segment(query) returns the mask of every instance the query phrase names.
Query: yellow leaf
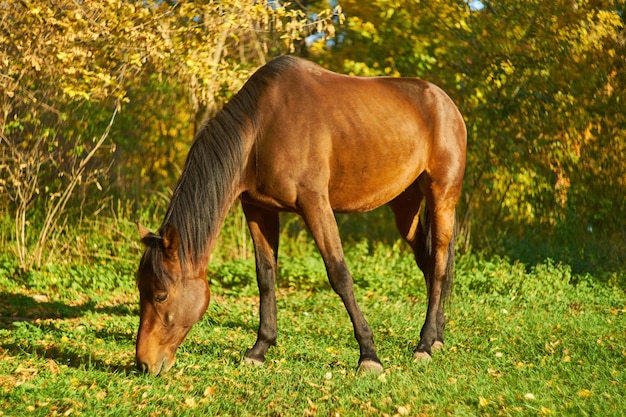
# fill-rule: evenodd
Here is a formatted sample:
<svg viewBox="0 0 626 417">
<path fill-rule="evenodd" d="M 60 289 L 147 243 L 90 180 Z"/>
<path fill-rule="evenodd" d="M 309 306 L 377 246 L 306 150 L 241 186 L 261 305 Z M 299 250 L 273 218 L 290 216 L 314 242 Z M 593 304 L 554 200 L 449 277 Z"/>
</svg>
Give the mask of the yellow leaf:
<svg viewBox="0 0 626 417">
<path fill-rule="evenodd" d="M 409 406 L 398 406 L 397 409 L 398 414 L 402 416 L 410 415 L 409 414 L 410 409 Z"/>
<path fill-rule="evenodd" d="M 138 53 L 134 53 L 136 54 L 132 54 L 130 58 L 130 63 L 138 67 L 142 67 L 142 58 L 140 54 Z"/>
<path fill-rule="evenodd" d="M 55 361 L 51 359 L 49 359 L 47 363 L 49 371 L 54 375 L 58 375 L 59 373 L 59 368 Z"/>
<path fill-rule="evenodd" d="M 585 399 L 591 397 L 593 394 L 593 392 L 587 389 L 582 389 L 577 392 L 577 394 L 578 396 Z"/>
<path fill-rule="evenodd" d="M 307 397 L 306 399 L 310 409 L 306 410 L 305 415 L 315 415 L 317 411 L 317 406 L 311 399 Z"/>
<path fill-rule="evenodd" d="M 481 407 L 485 407 L 489 406 L 490 402 L 485 398 L 480 396 L 478 398 L 480 408 Z"/>
<path fill-rule="evenodd" d="M 554 411 L 546 407 L 541 406 L 540 413 L 542 415 L 550 415 L 554 414 Z"/>
</svg>

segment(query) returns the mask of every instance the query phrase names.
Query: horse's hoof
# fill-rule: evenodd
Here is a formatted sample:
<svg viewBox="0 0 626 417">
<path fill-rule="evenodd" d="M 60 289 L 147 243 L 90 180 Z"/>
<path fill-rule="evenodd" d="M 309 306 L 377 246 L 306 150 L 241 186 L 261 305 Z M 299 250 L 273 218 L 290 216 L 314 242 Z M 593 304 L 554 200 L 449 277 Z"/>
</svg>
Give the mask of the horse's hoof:
<svg viewBox="0 0 626 417">
<path fill-rule="evenodd" d="M 428 362 L 432 360 L 432 356 L 427 352 L 423 351 L 415 351 L 414 354 L 414 361 L 423 362 Z"/>
<path fill-rule="evenodd" d="M 264 365 L 264 361 L 263 361 L 245 356 L 242 363 L 248 366 L 252 366 L 259 367 Z"/>
<path fill-rule="evenodd" d="M 445 349 L 444 348 L 444 343 L 441 341 L 436 340 L 431 347 L 432 352 L 433 351 L 437 351 Z"/>
<path fill-rule="evenodd" d="M 362 373 L 382 373 L 384 369 L 381 363 L 371 360 L 364 360 L 359 364 L 357 372 Z"/>
</svg>

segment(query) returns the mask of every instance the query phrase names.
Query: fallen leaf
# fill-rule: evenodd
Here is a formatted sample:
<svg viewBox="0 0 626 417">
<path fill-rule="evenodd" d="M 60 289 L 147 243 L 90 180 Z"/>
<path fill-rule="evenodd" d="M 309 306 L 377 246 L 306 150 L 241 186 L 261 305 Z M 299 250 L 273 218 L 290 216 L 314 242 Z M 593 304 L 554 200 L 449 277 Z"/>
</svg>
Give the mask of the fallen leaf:
<svg viewBox="0 0 626 417">
<path fill-rule="evenodd" d="M 397 409 L 398 414 L 402 416 L 410 415 L 409 414 L 410 408 L 407 406 L 398 406 Z"/>
<path fill-rule="evenodd" d="M 537 398 L 533 395 L 535 394 L 530 393 L 526 393 L 524 396 L 525 399 L 530 400 L 534 400 Z"/>
<path fill-rule="evenodd" d="M 307 397 L 306 399 L 309 407 L 306 411 L 305 409 L 305 416 L 312 416 L 316 415 L 317 411 L 317 406 L 311 399 Z"/>
<path fill-rule="evenodd" d="M 58 375 L 60 371 L 59 368 L 59 367 L 53 359 L 49 359 L 47 363 L 48 368 L 50 372 L 54 375 Z"/>
</svg>

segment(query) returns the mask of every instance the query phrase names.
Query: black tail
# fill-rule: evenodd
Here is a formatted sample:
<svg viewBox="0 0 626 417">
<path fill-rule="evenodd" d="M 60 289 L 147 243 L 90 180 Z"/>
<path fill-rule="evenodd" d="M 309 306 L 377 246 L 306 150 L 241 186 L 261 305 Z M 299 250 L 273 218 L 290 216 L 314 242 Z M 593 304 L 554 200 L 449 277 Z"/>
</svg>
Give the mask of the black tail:
<svg viewBox="0 0 626 417">
<path fill-rule="evenodd" d="M 432 253 L 432 244 L 431 221 L 428 206 L 424 203 L 423 215 L 419 218 L 418 229 L 419 240 L 417 248 L 417 253 L 418 265 L 426 277 L 427 285 L 430 286 L 428 274 L 429 274 L 431 263 L 433 262 Z M 442 289 L 442 296 L 443 300 L 447 300 L 451 296 L 453 287 L 454 277 L 455 250 L 456 230 L 456 223 L 448 248 L 448 258 L 446 268 L 447 279 Z"/>
</svg>

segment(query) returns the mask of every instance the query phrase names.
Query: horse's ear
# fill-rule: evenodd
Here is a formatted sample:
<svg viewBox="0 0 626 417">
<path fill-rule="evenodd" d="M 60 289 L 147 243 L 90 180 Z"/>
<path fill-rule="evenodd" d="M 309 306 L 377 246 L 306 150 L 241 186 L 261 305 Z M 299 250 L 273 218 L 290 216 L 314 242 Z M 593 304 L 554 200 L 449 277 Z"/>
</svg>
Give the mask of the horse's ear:
<svg viewBox="0 0 626 417">
<path fill-rule="evenodd" d="M 164 253 L 168 257 L 173 258 L 177 257 L 178 253 L 178 249 L 180 245 L 180 236 L 178 231 L 175 226 L 169 223 L 165 227 L 162 238 L 163 238 Z"/>
<path fill-rule="evenodd" d="M 141 240 L 146 246 L 148 243 L 149 238 L 154 235 L 149 231 L 149 230 L 138 222 L 137 221 L 137 225 Z"/>
</svg>

